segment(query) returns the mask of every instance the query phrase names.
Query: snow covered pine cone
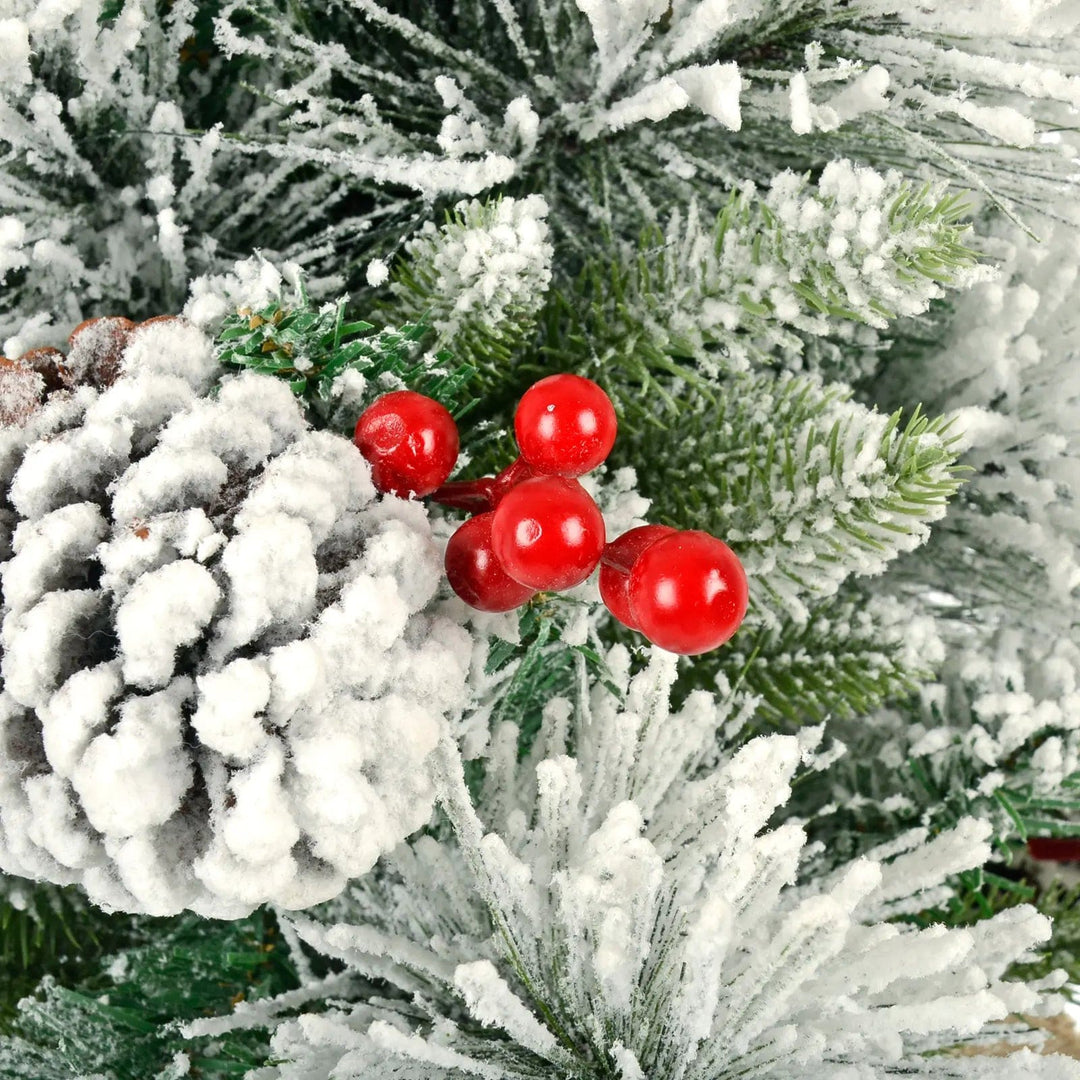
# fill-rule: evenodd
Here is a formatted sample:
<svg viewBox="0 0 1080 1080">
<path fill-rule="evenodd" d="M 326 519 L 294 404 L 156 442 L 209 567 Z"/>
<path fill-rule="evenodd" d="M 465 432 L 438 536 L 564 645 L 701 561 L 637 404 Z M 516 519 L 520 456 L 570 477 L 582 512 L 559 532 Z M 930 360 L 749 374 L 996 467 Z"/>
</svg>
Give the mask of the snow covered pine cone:
<svg viewBox="0 0 1080 1080">
<path fill-rule="evenodd" d="M 463 705 L 471 647 L 465 630 L 427 609 L 441 578 L 441 561 L 421 505 L 376 495 L 366 463 L 348 440 L 309 428 L 287 385 L 262 375 L 240 374 L 207 395 L 219 369 L 206 336 L 181 319 L 153 320 L 138 327 L 116 319 L 91 322 L 74 335 L 69 356 L 42 350 L 0 368 L 0 579 L 3 589 L 0 712 L 0 870 L 82 886 L 103 907 L 163 915 L 188 908 L 208 916 L 235 917 L 268 900 L 293 909 L 327 899 L 429 818 L 433 800 L 424 764 L 438 737 L 439 716 Z"/>
</svg>

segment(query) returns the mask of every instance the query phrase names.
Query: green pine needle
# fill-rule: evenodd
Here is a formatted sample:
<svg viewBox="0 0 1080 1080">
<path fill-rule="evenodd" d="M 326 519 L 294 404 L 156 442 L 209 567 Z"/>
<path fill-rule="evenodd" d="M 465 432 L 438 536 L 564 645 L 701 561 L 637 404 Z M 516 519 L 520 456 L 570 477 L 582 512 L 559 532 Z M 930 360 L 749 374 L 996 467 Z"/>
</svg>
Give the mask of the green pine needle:
<svg viewBox="0 0 1080 1080">
<path fill-rule="evenodd" d="M 92 1076 L 97 1080 L 169 1080 L 172 1076 L 189 1075 L 205 1080 L 235 1078 L 265 1062 L 268 1050 L 265 1032 L 237 1031 L 220 1038 L 185 1039 L 178 1030 L 182 1022 L 225 1013 L 239 1000 L 255 1000 L 295 988 L 298 980 L 271 913 L 259 912 L 231 923 L 206 920 L 189 913 L 172 919 L 128 919 L 132 939 L 125 948 L 61 983 L 50 974 L 18 1007 L 0 1040 L 0 1077 L 66 1080 Z M 173 1072 L 175 1060 L 181 1052 L 189 1058 L 189 1072 Z"/>
<path fill-rule="evenodd" d="M 898 554 L 919 544 L 961 483 L 962 468 L 956 465 L 956 442 L 945 420 L 928 418 L 917 410 L 904 422 L 899 411 L 886 419 L 851 401 L 849 389 L 837 384 L 825 385 L 809 375 L 780 379 L 763 374 L 733 378 L 707 397 L 682 389 L 679 412 L 662 435 L 622 431 L 611 463 L 639 468 L 639 491 L 652 501 L 650 519 L 681 528 L 701 529 L 728 541 L 743 561 L 751 578 L 751 610 L 806 622 L 808 601 L 832 594 L 848 575 L 875 573 Z"/>
<path fill-rule="evenodd" d="M 332 413 L 338 391 L 335 381 L 348 372 L 358 372 L 366 381 L 365 403 L 390 390 L 407 387 L 437 399 L 459 417 L 467 408 L 470 400 L 465 388 L 474 372 L 470 366 L 458 363 L 445 351 L 425 356 L 422 345 L 430 330 L 422 321 L 376 331 L 370 322 L 346 319 L 346 300 L 316 309 L 302 289 L 291 303 L 272 303 L 257 311 L 243 309 L 226 318 L 218 335 L 218 354 L 222 364 L 284 379 L 311 410 L 324 417 Z"/>
<path fill-rule="evenodd" d="M 655 225 L 643 231 L 635 252 L 617 245 L 607 260 L 590 260 L 574 283 L 556 290 L 544 319 L 543 353 L 555 366 L 583 365 L 619 400 L 649 402 L 651 412 L 660 400 L 677 412 L 678 402 L 663 389 L 673 376 L 701 388 L 704 380 L 754 364 L 773 367 L 779 355 L 800 356 L 806 336 L 829 335 L 840 322 L 857 322 L 880 328 L 897 318 L 893 294 L 923 310 L 945 287 L 959 284 L 981 256 L 965 242 L 971 226 L 961 218 L 971 209 L 962 196 L 927 184 L 917 188 L 891 174 L 884 182 L 896 189 L 887 217 L 889 239 L 873 253 L 852 241 L 841 254 L 830 247 L 831 225 L 840 207 L 832 195 L 818 193 L 804 181 L 802 191 L 782 197 L 745 188 L 731 192 L 710 228 L 699 220 L 696 210 L 675 219 L 665 232 Z M 769 200 L 783 207 L 795 196 L 818 208 L 820 226 L 796 230 Z M 875 274 L 862 273 L 868 253 L 883 263 Z M 644 406 L 633 411 L 645 422 Z"/>
</svg>

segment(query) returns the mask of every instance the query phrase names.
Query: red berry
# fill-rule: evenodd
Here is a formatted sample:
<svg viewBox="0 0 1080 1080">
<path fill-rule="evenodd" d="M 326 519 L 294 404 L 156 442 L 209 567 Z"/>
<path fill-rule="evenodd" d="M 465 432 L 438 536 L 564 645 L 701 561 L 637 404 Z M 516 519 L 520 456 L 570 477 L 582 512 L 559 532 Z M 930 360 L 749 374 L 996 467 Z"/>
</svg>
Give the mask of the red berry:
<svg viewBox="0 0 1080 1080">
<path fill-rule="evenodd" d="M 521 398 L 515 414 L 515 433 L 522 456 L 531 467 L 544 474 L 577 477 L 593 469 L 607 458 L 616 439 L 617 423 L 614 408 L 608 395 L 593 381 L 573 374 L 556 374 L 537 381 Z"/>
<path fill-rule="evenodd" d="M 727 641 L 738 628 L 747 610 L 748 600 L 747 580 L 741 563 L 728 546 L 709 534 L 699 531 L 681 531 L 652 543 L 638 559 L 631 571 L 628 590 L 631 612 L 641 631 L 651 642 L 671 652 L 690 655 L 709 651 Z"/>
<path fill-rule="evenodd" d="M 449 582 L 455 593 L 469 605 L 482 611 L 495 612 L 507 611 L 521 606 L 534 595 L 535 590 L 510 578 L 496 559 L 491 540 L 493 511 L 476 516 L 464 522 L 451 537 L 446 550 L 444 564 Z"/>
<path fill-rule="evenodd" d="M 616 619 L 633 630 L 639 629 L 631 614 L 628 592 L 629 574 L 640 555 L 657 540 L 677 531 L 671 527 L 657 524 L 651 524 L 631 529 L 607 545 L 602 553 L 599 586 L 602 600 Z"/>
<path fill-rule="evenodd" d="M 413 391 L 404 390 L 386 394 L 374 402 L 358 419 L 353 440 L 370 465 L 376 489 L 403 497 L 429 495 L 445 482 L 453 468 L 458 456 L 459 442 L 457 427 L 451 415 L 439 402 Z"/>
<path fill-rule="evenodd" d="M 1030 857 L 1039 861 L 1049 861 L 1070 862 L 1080 861 L 1080 841 L 1074 838 L 1032 837 L 1027 840 L 1027 852 Z"/>
<path fill-rule="evenodd" d="M 562 590 L 581 583 L 589 576 L 599 561 L 605 542 L 604 520 L 594 501 L 576 480 L 552 476 L 544 476 L 522 481 L 503 497 L 494 513 L 492 528 L 492 543 L 496 556 L 508 574 L 517 581 L 538 590 Z"/>
</svg>

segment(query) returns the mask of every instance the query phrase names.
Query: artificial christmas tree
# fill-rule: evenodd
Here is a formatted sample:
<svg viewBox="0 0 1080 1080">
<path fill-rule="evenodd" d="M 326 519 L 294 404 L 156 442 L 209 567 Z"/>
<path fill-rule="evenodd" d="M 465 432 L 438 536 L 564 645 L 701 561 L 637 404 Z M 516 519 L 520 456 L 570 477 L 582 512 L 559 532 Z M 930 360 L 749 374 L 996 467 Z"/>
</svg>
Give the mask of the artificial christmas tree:
<svg viewBox="0 0 1080 1080">
<path fill-rule="evenodd" d="M 1028 837 L 1076 834 L 1080 436 L 1077 207 L 1080 7 L 1072 0 L 940 4 L 893 0 L 532 0 L 28 3 L 0 6 L 0 323 L 4 336 L 3 656 L 5 757 L 0 768 L 0 959 L 11 988 L 0 1010 L 0 1075 L 41 1078 L 250 1075 L 251 1080 L 462 1076 L 614 1080 L 1080 1076 L 1076 1062 L 1029 1052 L 983 1057 L 980 1046 L 1039 1047 L 1038 1020 L 1079 980 L 1074 891 L 1025 859 Z M 529 578 L 485 484 L 518 456 L 545 457 L 514 424 L 521 396 L 551 374 L 591 379 L 613 402 L 619 435 L 579 478 L 509 476 L 508 490 L 561 483 L 601 517 L 589 566 Z M 404 391 L 436 400 L 461 437 L 433 474 L 372 486 L 356 422 L 379 398 Z M 692 562 L 706 580 L 744 569 L 746 611 L 716 635 L 659 615 Z M 188 322 L 99 324 L 124 339 L 113 371 L 72 378 L 67 331 L 90 316 L 146 317 L 184 308 Z M 202 596 L 204 620 L 176 636 Z"/>
</svg>

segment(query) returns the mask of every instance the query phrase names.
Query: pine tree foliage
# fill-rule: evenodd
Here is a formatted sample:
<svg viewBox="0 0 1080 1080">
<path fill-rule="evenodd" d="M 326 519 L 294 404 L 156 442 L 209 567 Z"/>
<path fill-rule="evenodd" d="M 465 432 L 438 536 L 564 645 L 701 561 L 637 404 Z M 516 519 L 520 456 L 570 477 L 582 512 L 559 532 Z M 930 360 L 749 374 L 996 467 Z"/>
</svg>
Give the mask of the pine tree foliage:
<svg viewBox="0 0 1080 1080">
<path fill-rule="evenodd" d="M 217 40 L 231 56 L 283 56 L 292 68 L 288 91 L 266 86 L 283 122 L 296 126 L 302 138 L 274 142 L 268 150 L 286 161 L 300 158 L 341 165 L 361 182 L 412 189 L 378 211 L 407 218 L 419 200 L 457 191 L 473 197 L 498 184 L 542 182 L 564 241 L 584 251 L 587 229 L 612 222 L 625 237 L 627 222 L 659 218 L 672 195 L 682 204 L 699 184 L 733 188 L 746 179 L 761 180 L 798 160 L 818 164 L 840 151 L 865 160 L 935 155 L 943 168 L 969 181 L 986 175 L 1008 196 L 1022 187 L 1044 201 L 1064 188 L 1070 169 L 1053 145 L 1038 153 L 1037 136 L 1063 118 L 1077 95 L 1076 81 L 1053 67 L 1055 47 L 1077 20 L 1067 7 L 1041 22 L 987 3 L 952 17 L 890 2 L 751 2 L 734 11 L 696 2 L 550 2 L 526 6 L 476 0 L 448 7 L 386 4 L 363 0 L 318 19 L 266 3 L 240 0 L 227 6 L 216 26 Z M 1021 156 L 1038 161 L 1038 184 L 1019 185 L 1010 177 Z M 1035 28 L 1034 42 L 1015 46 L 1012 35 Z M 1011 94 L 1017 105 L 995 104 Z"/>
<path fill-rule="evenodd" d="M 457 203 L 440 229 L 428 221 L 404 246 L 404 254 L 397 267 L 393 289 L 396 302 L 391 309 L 396 319 L 428 321 L 437 333 L 436 347 L 452 348 L 455 358 L 487 373 L 484 390 L 503 377 L 518 353 L 527 345 L 550 284 L 553 249 L 547 238 L 546 203 L 542 196 L 533 195 L 523 199 L 503 198 L 483 203 L 475 199 Z"/>
<path fill-rule="evenodd" d="M 1040 245 L 1016 239 L 999 244 L 1003 266 L 1002 279 L 994 286 L 981 286 L 960 304 L 952 337 L 943 344 L 951 360 L 934 371 L 933 356 L 906 376 L 923 382 L 941 405 L 959 410 L 974 473 L 954 516 L 931 551 L 928 570 L 941 590 L 980 612 L 989 629 L 1008 621 L 1044 638 L 1071 635 L 1076 626 L 1076 601 L 1080 596 L 1080 528 L 1075 495 L 1080 456 L 1080 437 L 1076 409 L 1080 394 L 1076 365 L 1077 341 L 1075 234 L 1060 229 Z M 968 559 L 963 546 L 974 550 L 984 572 L 963 578 L 955 570 Z"/>
<path fill-rule="evenodd" d="M 678 527 L 702 528 L 736 543 L 751 582 L 751 602 L 758 618 L 773 622 L 786 615 L 804 623 L 810 598 L 832 595 L 849 575 L 879 575 L 894 558 L 926 541 L 929 523 L 943 516 L 948 498 L 958 487 L 954 441 L 945 418 L 878 414 L 853 401 L 843 384 L 825 384 L 813 376 L 759 374 L 730 380 L 711 398 L 686 399 L 665 440 L 665 450 L 642 475 L 640 489 L 652 502 L 654 516 Z M 623 440 L 619 454 L 641 461 L 654 434 Z"/>
<path fill-rule="evenodd" d="M 345 320 L 346 300 L 316 308 L 301 284 L 294 296 L 277 297 L 256 311 L 244 306 L 223 320 L 217 333 L 217 357 L 227 370 L 244 370 L 285 379 L 319 427 L 351 435 L 357 416 L 381 394 L 406 387 L 434 398 L 458 415 L 468 408 L 475 390 L 475 370 L 444 351 L 424 351 L 423 344 L 431 332 L 422 322 L 381 329 L 366 321 Z"/>
<path fill-rule="evenodd" d="M 0 270 L 8 279 L 1 332 L 18 335 L 19 350 L 56 338 L 60 324 L 119 308 L 139 316 L 179 307 L 190 276 L 220 272 L 253 248 L 305 263 L 320 299 L 391 259 L 406 236 L 428 219 L 431 199 L 479 196 L 503 186 L 523 197 L 543 192 L 553 235 L 564 252 L 591 259 L 598 229 L 628 242 L 706 189 L 737 190 L 749 180 L 765 186 L 782 170 L 817 171 L 838 156 L 882 168 L 927 160 L 968 187 L 993 190 L 1002 200 L 1048 207 L 1068 182 L 1069 108 L 1076 104 L 1078 79 L 1067 45 L 1077 19 L 1066 3 L 1028 14 L 987 1 L 951 15 L 887 1 L 748 3 L 724 15 L 697 1 L 572 4 L 564 0 L 524 6 L 481 0 L 448 5 L 242 2 L 175 6 L 159 14 L 152 0 L 46 6 L 11 0 L 4 17 L 3 139 L 9 161 L 0 190 Z"/>
<path fill-rule="evenodd" d="M 227 129 L 259 124 L 257 118 L 245 119 L 249 101 L 209 56 L 212 35 L 211 12 L 196 5 L 175 5 L 160 14 L 154 0 L 129 0 L 110 9 L 98 3 L 44 5 L 16 0 L 4 6 L 3 34 L 4 76 L 0 100 L 5 167 L 0 178 L 0 268 L 5 280 L 0 336 L 22 333 L 16 352 L 57 336 L 88 314 L 115 314 L 117 308 L 144 317 L 181 307 L 191 277 L 217 262 L 215 232 L 230 230 L 226 248 L 237 252 L 256 243 L 260 215 L 286 213 L 303 200 L 286 194 L 286 175 L 268 188 L 258 177 L 226 184 L 219 156 Z M 328 195 L 331 185 L 323 178 L 312 184 Z"/>
<path fill-rule="evenodd" d="M 197 1018 L 210 1008 L 224 1009 L 291 990 L 297 985 L 296 969 L 275 919 L 267 912 L 230 923 L 216 923 L 189 915 L 169 920 L 144 920 L 130 933 L 126 949 L 103 958 L 71 985 L 46 978 L 36 994 L 23 1000 L 0 1046 L 0 1075 L 13 1080 L 71 1080 L 91 1076 L 101 1080 L 179 1080 L 183 1077 L 223 1078 L 240 1076 L 266 1059 L 266 1037 L 260 1032 L 235 1032 L 225 1039 L 187 1039 L 178 1029 L 180 1021 Z"/>
<path fill-rule="evenodd" d="M 932 622 L 924 617 L 913 624 L 909 608 L 894 598 L 845 589 L 840 597 L 812 606 L 805 623 L 789 619 L 777 627 L 762 626 L 758 632 L 732 642 L 732 653 L 723 666 L 738 673 L 741 687 L 758 699 L 753 719 L 756 729 L 775 727 L 785 731 L 820 723 L 862 718 L 888 702 L 908 696 L 920 678 L 930 677 L 943 657 L 943 648 L 934 635 Z M 683 679 L 701 685 L 716 673 L 714 665 L 701 662 L 689 667 Z"/>
<path fill-rule="evenodd" d="M 837 320 L 851 320 L 881 330 L 900 315 L 918 315 L 949 286 L 962 287 L 978 279 L 977 254 L 965 241 L 970 225 L 960 219 L 968 209 L 961 196 L 927 184 L 916 190 L 895 172 L 883 174 L 842 159 L 827 165 L 814 185 L 788 171 L 775 176 L 761 195 L 750 184 L 733 191 L 711 224 L 693 201 L 685 215 L 676 211 L 666 227 L 647 229 L 636 253 L 621 247 L 608 264 L 590 265 L 564 296 L 547 354 L 564 362 L 583 351 L 606 380 L 617 379 L 624 369 L 648 390 L 651 374 L 713 375 L 745 370 L 750 364 L 775 366 L 778 357 L 797 367 L 807 338 L 835 334 Z"/>
<path fill-rule="evenodd" d="M 225 337 L 220 396 L 192 407 L 206 421 L 250 385 L 299 424 L 289 380 L 315 425 L 343 431 L 376 389 L 407 383 L 465 404 L 465 469 L 505 466 L 512 403 L 539 372 L 568 369 L 597 377 L 614 395 L 623 427 L 611 470 L 594 483 L 613 533 L 648 518 L 715 532 L 733 545 L 751 573 L 752 615 L 729 647 L 690 665 L 650 652 L 603 620 L 593 584 L 514 616 L 472 617 L 434 594 L 438 563 L 362 537 L 372 576 L 461 643 L 452 679 L 415 660 L 413 630 L 386 637 L 406 658 L 351 661 L 356 638 L 394 623 L 378 603 L 362 609 L 324 665 L 334 686 L 360 672 L 420 696 L 467 683 L 481 701 L 443 724 L 431 780 L 383 728 L 364 727 L 370 776 L 348 765 L 357 725 L 344 724 L 307 759 L 322 811 L 348 826 L 363 798 L 345 781 L 389 782 L 412 816 L 398 831 L 378 829 L 383 860 L 328 906 L 281 925 L 290 961 L 269 919 L 114 923 L 120 944 L 102 972 L 62 964 L 48 886 L 0 928 L 0 949 L 22 948 L 27 979 L 49 972 L 0 1044 L 0 1073 L 37 1080 L 250 1074 L 251 1080 L 467 1076 L 589 1080 L 882 1080 L 890 1076 L 1072 1080 L 1076 1064 L 1022 1053 L 1001 1061 L 953 1056 L 956 1045 L 1022 1035 L 1005 1014 L 1049 1007 L 1040 995 L 1080 976 L 1067 894 L 1040 891 L 1018 855 L 1027 836 L 1080 830 L 1077 461 L 1076 180 L 1080 10 L 1074 0 L 927 4 L 880 0 L 536 0 L 342 0 L 6 2 L 0 11 L 0 328 L 8 355 L 61 338 L 84 314 L 176 310 Z M 104 839 L 83 817 L 160 798 L 176 775 L 158 757 L 126 783 L 60 776 L 67 711 L 11 701 L 50 682 L 57 623 L 25 627 L 21 610 L 4 624 L 0 856 L 60 858 L 65 874 L 177 908 L 175 845 L 152 827 L 144 838 L 160 857 L 149 863 L 120 820 Z M 277 891 L 291 857 L 258 792 L 296 790 L 294 773 L 237 757 L 231 726 L 180 718 L 175 760 L 207 772 L 201 837 L 220 854 L 216 886 L 251 905 Z M 50 485 L 28 468 L 2 517 L 40 557 L 5 573 L 4 608 L 71 569 L 89 592 L 102 591 L 77 527 L 46 541 L 22 506 Z M 34 438 L 37 458 L 96 467 L 135 430 L 137 458 L 153 440 L 119 404 L 104 426 L 72 418 L 93 396 L 83 387 Z M 452 522 L 381 502 L 368 510 L 441 543 Z M 246 563 L 255 600 L 297 568 L 266 538 L 275 558 Z M 180 418 L 172 462 L 187 481 L 208 428 Z M 312 516 L 326 485 L 277 485 L 287 511 Z M 130 734 L 126 716 L 83 733 L 106 741 Z M 341 584 L 325 549 L 302 550 L 320 562 L 322 588 Z M 253 480 L 230 473 L 225 423 L 217 452 L 237 493 Z M 268 736 L 255 705 L 240 717 L 251 740 Z M 108 510 L 105 467 L 86 505 Z M 282 676 L 307 687 L 312 669 L 301 662 Z M 1060 917 L 1056 938 L 1027 900 Z M 135 686 L 123 708 L 147 707 Z"/>
<path fill-rule="evenodd" d="M 1080 670 L 1076 611 L 1080 582 L 1076 554 L 1080 531 L 1075 498 L 1080 450 L 1076 427 L 1075 235 L 1047 224 L 1048 238 L 1041 246 L 1015 236 L 990 241 L 1003 265 L 1002 278 L 958 300 L 948 337 L 917 363 L 886 368 L 881 392 L 898 400 L 915 383 L 935 407 L 953 410 L 967 446 L 968 480 L 915 567 L 901 564 L 896 581 L 906 598 L 934 619 L 946 655 L 941 677 L 905 707 L 883 713 L 858 746 L 862 755 L 882 746 L 894 772 L 882 771 L 880 788 L 852 778 L 848 791 L 871 813 L 870 800 L 892 796 L 906 804 L 906 812 L 944 822 L 973 811 L 989 817 L 1003 845 L 1034 835 L 1072 835 L 1080 809 L 1076 792 Z M 912 782 L 897 788 L 895 779 L 907 775 Z M 892 828 L 887 815 L 878 827 Z"/>
<path fill-rule="evenodd" d="M 1016 975 L 1028 981 L 1044 977 L 1053 969 L 1074 970 L 1080 955 L 1080 887 L 1070 881 L 1060 882 L 1054 881 L 1043 889 L 1037 899 L 1039 909 L 1053 919 L 1054 934 L 1045 955 L 1039 956 L 1030 966 L 1017 968 Z M 1075 1002 L 1075 990 L 1068 990 Z"/>
<path fill-rule="evenodd" d="M 544 731 L 531 753 L 521 760 L 517 725 L 506 723 L 495 730 L 478 808 L 473 808 L 455 745 L 444 740 L 439 793 L 457 842 L 453 847 L 424 837 L 395 852 L 381 877 L 356 882 L 319 920 L 294 920 L 300 938 L 387 989 L 336 1003 L 323 1013 L 274 1020 L 272 1003 L 261 1020 L 274 1026 L 274 1065 L 254 1074 L 262 1080 L 310 1076 L 657 1077 L 890 1075 L 953 1076 L 951 1059 L 921 1056 L 1013 1011 L 1038 1007 L 1032 988 L 1001 979 L 1009 959 L 1046 937 L 1050 925 L 1030 908 L 1019 908 L 968 929 L 917 929 L 894 918 L 932 903 L 947 876 L 985 860 L 987 828 L 971 819 L 929 841 L 924 833 L 908 835 L 812 884 L 794 885 L 806 836 L 797 823 L 767 828 L 803 761 L 813 766 L 816 738 L 759 737 L 733 752 L 716 749 L 716 725 L 737 730 L 746 716 L 738 694 L 694 694 L 677 713 L 668 709 L 675 659 L 657 654 L 647 669 L 630 677 L 628 655 L 618 646 L 606 658 L 619 692 L 596 685 L 586 697 L 550 700 Z M 227 1029 L 219 1020 L 188 1026 L 191 1036 Z M 1058 1062 L 1050 1075 L 1080 1075 L 1080 1066 Z M 1007 1066 L 980 1075 L 1019 1075 Z M 830 1003 L 843 987 L 844 1010 Z M 260 1019 L 245 1009 L 242 1025 Z"/>
<path fill-rule="evenodd" d="M 838 737 L 851 743 L 851 761 L 837 790 L 849 795 L 838 800 L 839 812 L 856 817 L 832 827 L 842 834 L 887 834 L 896 824 L 879 809 L 885 803 L 901 813 L 901 819 L 931 821 L 942 828 L 962 815 L 974 813 L 992 823 L 1002 852 L 1013 842 L 1040 835 L 1080 836 L 1076 722 L 1077 692 L 1075 669 L 1080 656 L 1073 642 L 1060 640 L 1038 652 L 1018 631 L 1002 631 L 993 639 L 966 650 L 947 648 L 939 682 L 922 687 L 913 707 L 885 711 L 864 733 L 850 727 L 835 731 Z M 865 819 L 868 815 L 878 820 L 871 828 Z M 877 760 L 868 752 L 876 747 Z"/>
<path fill-rule="evenodd" d="M 44 976 L 60 974 L 66 982 L 96 963 L 104 950 L 120 942 L 109 918 L 90 905 L 79 891 L 0 875 L 0 969 L 6 974 L 0 992 L 0 1029 L 8 1024 L 19 1000 L 33 991 Z"/>
</svg>

